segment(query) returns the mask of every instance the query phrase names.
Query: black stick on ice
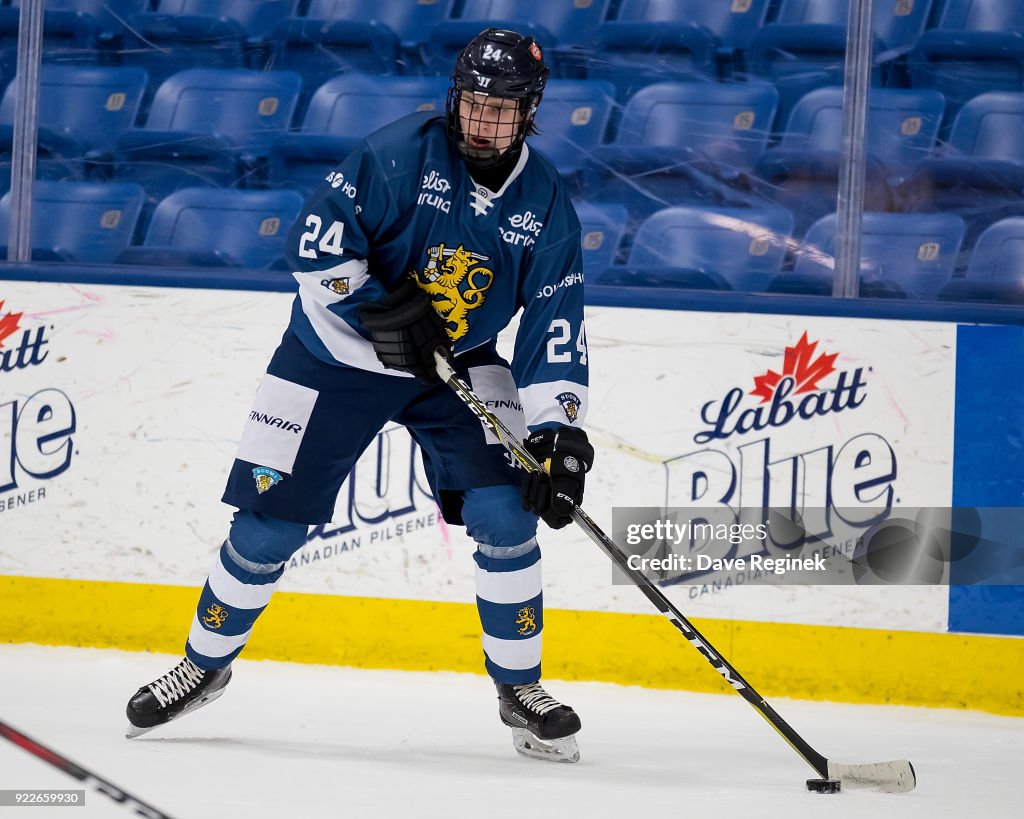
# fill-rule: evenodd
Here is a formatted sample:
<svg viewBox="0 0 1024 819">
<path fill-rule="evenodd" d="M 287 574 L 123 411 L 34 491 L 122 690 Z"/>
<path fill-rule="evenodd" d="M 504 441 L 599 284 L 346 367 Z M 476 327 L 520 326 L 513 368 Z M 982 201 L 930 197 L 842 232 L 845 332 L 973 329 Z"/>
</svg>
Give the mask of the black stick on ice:
<svg viewBox="0 0 1024 819">
<path fill-rule="evenodd" d="M 571 517 L 630 580 L 729 684 L 734 690 L 759 712 L 762 716 L 820 777 L 839 781 L 852 786 L 872 787 L 889 793 L 900 793 L 912 791 L 916 784 L 916 775 L 910 762 L 906 760 L 859 764 L 838 763 L 826 758 L 807 743 L 700 633 L 693 625 L 646 576 L 628 565 L 628 557 L 577 505 Z M 438 351 L 435 355 L 437 372 L 481 422 L 528 472 L 543 472 L 543 467 L 504 424 L 454 371 L 446 359 Z"/>
<path fill-rule="evenodd" d="M 0 720 L 0 736 L 25 751 L 48 763 L 59 770 L 124 806 L 131 809 L 138 815 L 152 819 L 173 819 L 169 815 L 143 801 L 103 778 L 82 767 L 61 754 L 31 738 L 4 722 Z"/>
</svg>

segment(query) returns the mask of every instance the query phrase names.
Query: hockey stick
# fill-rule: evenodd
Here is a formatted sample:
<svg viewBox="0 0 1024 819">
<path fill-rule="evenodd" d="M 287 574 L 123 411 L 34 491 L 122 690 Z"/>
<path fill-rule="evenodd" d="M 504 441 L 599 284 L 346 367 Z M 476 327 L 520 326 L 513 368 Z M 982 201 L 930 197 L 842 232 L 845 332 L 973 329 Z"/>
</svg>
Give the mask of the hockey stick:
<svg viewBox="0 0 1024 819">
<path fill-rule="evenodd" d="M 824 757 L 808 744 L 701 634 L 693 625 L 644 574 L 630 567 L 627 555 L 602 531 L 580 507 L 576 506 L 571 517 L 630 580 L 712 666 L 782 737 L 822 779 L 835 780 L 854 786 L 873 787 L 886 792 L 899 793 L 912 791 L 916 784 L 916 775 L 910 762 L 905 760 L 860 764 L 837 763 Z M 544 468 L 497 416 L 491 413 L 466 382 L 459 378 L 443 355 L 437 352 L 435 358 L 437 372 L 481 422 L 528 472 L 543 472 Z"/>
<path fill-rule="evenodd" d="M 169 815 L 148 804 L 105 779 L 83 768 L 66 757 L 36 741 L 4 722 L 0 720 L 0 735 L 15 745 L 126 807 L 130 808 L 138 815 L 152 819 L 173 819 Z"/>
</svg>

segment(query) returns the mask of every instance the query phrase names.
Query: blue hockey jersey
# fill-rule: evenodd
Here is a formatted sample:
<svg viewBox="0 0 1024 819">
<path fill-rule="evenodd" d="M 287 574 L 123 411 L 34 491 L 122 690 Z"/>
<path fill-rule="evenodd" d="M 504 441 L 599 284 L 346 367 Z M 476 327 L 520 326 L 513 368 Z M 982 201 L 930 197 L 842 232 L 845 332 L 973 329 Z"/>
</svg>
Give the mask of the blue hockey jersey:
<svg viewBox="0 0 1024 819">
<path fill-rule="evenodd" d="M 475 182 L 446 135 L 444 119 L 425 112 L 406 117 L 369 136 L 325 181 L 307 204 L 289 236 L 287 252 L 300 288 L 292 311 L 292 329 L 309 350 L 325 361 L 401 377 L 408 375 L 382 368 L 357 317 L 358 305 L 381 298 L 410 275 L 430 296 L 446 324 L 455 354 L 495 343 L 496 335 L 522 310 L 511 367 L 530 429 L 549 423 L 581 425 L 587 410 L 587 352 L 583 322 L 583 281 L 579 220 L 554 168 L 525 144 L 516 167 L 500 190 L 492 191 Z"/>
</svg>

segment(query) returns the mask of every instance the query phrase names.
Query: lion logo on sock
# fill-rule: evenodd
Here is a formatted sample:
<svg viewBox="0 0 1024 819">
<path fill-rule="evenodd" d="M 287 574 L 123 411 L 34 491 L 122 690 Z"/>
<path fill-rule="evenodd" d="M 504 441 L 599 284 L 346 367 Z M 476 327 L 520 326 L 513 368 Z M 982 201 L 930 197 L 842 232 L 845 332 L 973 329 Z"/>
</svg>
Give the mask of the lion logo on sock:
<svg viewBox="0 0 1024 819">
<path fill-rule="evenodd" d="M 517 611 L 517 617 L 515 624 L 518 626 L 517 633 L 522 636 L 533 634 L 536 630 L 536 620 L 534 607 L 526 606 Z"/>
<path fill-rule="evenodd" d="M 491 286 L 494 276 L 493 271 L 481 265 L 489 261 L 489 257 L 465 249 L 461 244 L 455 248 L 447 247 L 443 243 L 427 249 L 428 261 L 426 267 L 416 278 L 417 284 L 432 297 L 434 307 L 446 323 L 446 330 L 453 342 L 466 335 L 469 329 L 469 312 L 480 307 L 485 301 L 485 293 Z"/>
<path fill-rule="evenodd" d="M 213 629 L 220 629 L 228 617 L 228 613 L 224 608 L 217 604 L 211 604 L 206 611 L 206 616 L 203 617 L 203 623 Z"/>
</svg>

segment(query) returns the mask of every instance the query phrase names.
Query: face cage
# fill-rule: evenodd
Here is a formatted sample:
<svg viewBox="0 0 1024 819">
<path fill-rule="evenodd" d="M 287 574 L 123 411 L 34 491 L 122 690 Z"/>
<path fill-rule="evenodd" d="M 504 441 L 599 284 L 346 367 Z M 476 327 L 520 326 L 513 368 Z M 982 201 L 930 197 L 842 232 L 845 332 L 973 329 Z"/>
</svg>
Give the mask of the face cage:
<svg viewBox="0 0 1024 819">
<path fill-rule="evenodd" d="M 509 124 L 507 117 L 517 120 L 511 141 L 507 148 L 500 150 L 493 146 L 481 148 L 471 146 L 463 133 L 459 101 L 463 92 L 470 93 L 474 92 L 455 83 L 449 88 L 446 104 L 448 133 L 460 154 L 471 167 L 483 170 L 500 165 L 509 154 L 518 153 L 527 135 L 532 132 L 533 116 L 536 110 L 535 94 L 524 98 L 491 96 L 495 100 L 514 99 L 518 106 L 514 109 L 500 109 L 496 115 L 498 127 Z M 525 115 L 521 113 L 525 107 L 527 111 Z M 472 116 L 471 123 L 477 119 Z"/>
</svg>

